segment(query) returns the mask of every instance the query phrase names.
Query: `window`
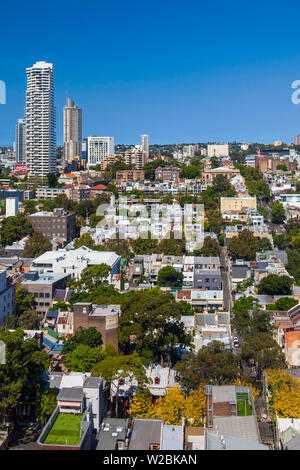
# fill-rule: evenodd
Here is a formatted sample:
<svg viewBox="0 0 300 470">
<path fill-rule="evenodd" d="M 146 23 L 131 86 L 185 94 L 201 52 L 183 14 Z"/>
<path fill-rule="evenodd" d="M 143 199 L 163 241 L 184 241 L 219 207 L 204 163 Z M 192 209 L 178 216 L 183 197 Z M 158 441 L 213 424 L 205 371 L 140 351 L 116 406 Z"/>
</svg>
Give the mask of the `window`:
<svg viewBox="0 0 300 470">
<path fill-rule="evenodd" d="M 125 384 L 125 380 L 122 378 L 120 379 L 119 380 L 119 385 L 121 386 Z"/>
<path fill-rule="evenodd" d="M 159 377 L 155 377 L 154 382 L 156 384 L 160 384 L 160 378 Z"/>
<path fill-rule="evenodd" d="M 160 445 L 158 444 L 150 444 L 149 449 L 150 450 L 160 450 Z"/>
<path fill-rule="evenodd" d="M 39 295 L 40 298 L 44 298 L 44 293 L 40 292 Z"/>
</svg>

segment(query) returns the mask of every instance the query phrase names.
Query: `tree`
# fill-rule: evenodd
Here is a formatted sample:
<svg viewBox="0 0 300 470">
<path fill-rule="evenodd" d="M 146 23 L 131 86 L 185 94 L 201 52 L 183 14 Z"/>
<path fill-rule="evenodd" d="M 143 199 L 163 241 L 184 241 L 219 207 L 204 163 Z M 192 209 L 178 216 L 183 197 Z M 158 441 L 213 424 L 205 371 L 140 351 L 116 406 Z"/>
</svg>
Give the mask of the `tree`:
<svg viewBox="0 0 300 470">
<path fill-rule="evenodd" d="M 275 295 L 289 295 L 291 292 L 291 288 L 293 284 L 293 280 L 291 277 L 284 275 L 269 274 L 269 275 L 263 278 L 258 285 L 258 294 Z"/>
<path fill-rule="evenodd" d="M 233 259 L 240 258 L 248 260 L 252 260 L 255 259 L 256 253 L 258 246 L 257 239 L 253 235 L 251 231 L 245 229 L 237 235 L 239 237 L 233 237 L 229 244 L 227 248 L 230 255 Z"/>
<path fill-rule="evenodd" d="M 10 245 L 14 242 L 19 240 L 24 237 L 28 235 L 30 236 L 33 232 L 32 225 L 28 221 L 25 215 L 19 214 L 16 216 L 7 217 L 1 222 L 0 233 L 0 241 L 2 246 Z"/>
<path fill-rule="evenodd" d="M 290 391 L 281 391 L 277 392 L 274 398 L 273 404 L 276 411 L 279 417 L 284 418 L 296 418 L 294 419 L 300 418 L 300 389 L 294 389 Z"/>
<path fill-rule="evenodd" d="M 174 235 L 171 231 L 170 236 L 170 238 L 163 238 L 158 245 L 156 252 L 159 253 L 163 253 L 164 255 L 171 256 L 180 256 L 184 254 L 185 252 L 185 241 L 182 239 L 176 239 L 175 240 Z"/>
<path fill-rule="evenodd" d="M 120 379 L 127 379 L 130 385 L 135 378 L 137 381 L 147 383 L 148 380 L 145 371 L 144 365 L 140 357 L 135 352 L 134 354 L 123 356 L 117 356 L 107 357 L 93 367 L 92 372 L 92 376 L 97 376 L 101 375 L 108 383 L 113 393 L 116 397 L 115 404 L 115 409 L 116 417 L 118 414 L 118 402 L 120 383 Z"/>
<path fill-rule="evenodd" d="M 31 310 L 34 308 L 34 298 L 33 294 L 28 294 L 28 293 L 24 287 L 17 287 L 16 292 L 16 315 L 18 316 L 22 314 L 26 311 Z"/>
<path fill-rule="evenodd" d="M 171 266 L 165 266 L 159 270 L 157 278 L 157 285 L 161 287 L 172 286 L 181 286 L 183 281 L 183 274 L 180 272 L 176 271 L 176 269 Z"/>
<path fill-rule="evenodd" d="M 6 346 L 6 360 L 5 364 L 0 364 L 0 412 L 7 416 L 13 412 L 18 404 L 22 401 L 35 400 L 39 392 L 43 390 L 44 383 L 42 377 L 45 368 L 49 367 L 49 357 L 46 351 L 40 350 L 36 338 L 24 339 L 24 330 L 18 329 L 13 332 L 5 331 L 0 331 L 0 340 L 4 342 Z"/>
<path fill-rule="evenodd" d="M 164 424 L 169 425 L 180 425 L 182 422 L 182 417 L 185 411 L 185 405 L 186 407 L 185 398 L 180 387 L 172 387 L 167 391 L 165 396 L 161 397 L 157 406 L 156 412 L 156 416 L 164 420 Z"/>
<path fill-rule="evenodd" d="M 278 234 L 273 237 L 273 242 L 275 247 L 276 246 L 278 249 L 283 250 L 286 248 L 287 243 L 286 236 L 283 234 Z"/>
<path fill-rule="evenodd" d="M 40 232 L 34 232 L 32 236 L 26 241 L 24 249 L 23 256 L 29 258 L 35 258 L 41 255 L 47 251 L 51 251 L 52 250 L 52 246 L 49 240 Z"/>
<path fill-rule="evenodd" d="M 281 348 L 278 344 L 270 334 L 266 332 L 259 332 L 254 335 L 248 335 L 244 338 L 244 342 L 242 343 L 241 356 L 242 359 L 245 360 L 253 359 L 257 363 L 261 370 L 268 368 L 284 368 L 286 365 L 285 356 Z"/>
<path fill-rule="evenodd" d="M 131 414 L 136 417 L 152 418 L 156 417 L 156 411 L 155 406 L 152 400 L 152 396 L 149 391 L 148 389 L 140 391 L 135 397 L 133 397 L 131 405 Z"/>
<path fill-rule="evenodd" d="M 100 347 L 102 344 L 102 337 L 101 332 L 97 331 L 95 327 L 92 327 L 85 329 L 83 327 L 79 327 L 73 336 L 67 339 L 64 343 L 62 353 L 67 354 L 73 351 L 77 346 L 81 345 L 85 345 L 94 348 Z"/>
<path fill-rule="evenodd" d="M 208 236 L 204 239 L 203 247 L 199 250 L 197 250 L 194 253 L 195 256 L 219 256 L 220 254 L 220 247 L 218 242 L 214 239 Z"/>
<path fill-rule="evenodd" d="M 283 311 L 287 311 L 293 307 L 298 304 L 298 301 L 292 298 L 286 297 L 284 297 L 279 299 L 273 304 L 268 304 L 266 308 L 270 310 L 276 310 Z"/>
<path fill-rule="evenodd" d="M 17 319 L 17 328 L 21 328 L 25 329 L 36 330 L 40 328 L 41 320 L 37 312 L 33 310 L 29 311 L 26 311 L 20 315 Z"/>
<path fill-rule="evenodd" d="M 57 390 L 55 389 L 50 389 L 48 390 L 44 390 L 38 397 L 36 403 L 36 414 L 39 421 L 43 424 L 45 424 L 54 411 L 57 405 L 57 401 L 56 398 L 57 394 Z"/>
<path fill-rule="evenodd" d="M 265 237 L 258 239 L 258 250 L 261 251 L 265 251 L 272 250 L 272 245 L 269 239 Z"/>
<path fill-rule="evenodd" d="M 205 388 L 205 384 L 200 384 L 198 389 L 194 390 L 190 392 L 186 399 L 185 405 L 184 414 L 187 420 L 187 424 L 190 426 L 203 426 L 206 415 L 206 401 Z"/>
<path fill-rule="evenodd" d="M 134 337 L 134 345 L 139 355 L 149 362 L 155 358 L 162 363 L 165 356 L 170 364 L 172 354 L 178 346 L 184 347 L 190 345 L 190 335 L 185 333 L 183 323 L 181 322 L 182 308 L 175 300 L 172 294 L 168 293 L 164 293 L 158 289 L 152 289 L 148 290 L 135 292 L 122 300 L 122 312 L 119 319 L 118 332 L 119 342 L 123 350 L 129 352 L 132 339 Z"/>
<path fill-rule="evenodd" d="M 279 201 L 275 201 L 272 205 L 271 207 L 272 221 L 275 223 L 282 223 L 285 217 L 285 211 L 284 207 Z"/>
<path fill-rule="evenodd" d="M 56 187 L 58 183 L 58 178 L 56 174 L 54 173 L 48 173 L 47 176 L 48 182 L 48 186 L 51 187 Z"/>
<path fill-rule="evenodd" d="M 202 384 L 212 384 L 221 385 L 231 383 L 239 374 L 239 368 L 236 359 L 230 350 L 224 350 L 224 344 L 218 341 L 213 341 L 207 345 L 202 347 L 197 354 L 191 353 L 185 354 L 179 362 L 175 366 L 176 369 L 180 374 L 182 378 L 184 386 L 188 389 L 195 390 Z"/>
<path fill-rule="evenodd" d="M 91 291 L 101 284 L 106 280 L 108 276 L 111 271 L 111 267 L 104 263 L 87 267 L 82 270 L 81 277 L 79 281 L 77 282 L 77 286 L 80 290 L 84 290 Z"/>
<path fill-rule="evenodd" d="M 74 248 L 77 249 L 83 246 L 84 246 L 91 249 L 91 250 L 95 250 L 96 249 L 96 245 L 93 239 L 89 233 L 84 233 L 86 234 L 81 235 L 81 237 L 74 240 Z"/>
<path fill-rule="evenodd" d="M 105 353 L 103 349 L 100 346 L 96 347 L 92 347 L 83 344 L 79 344 L 78 346 L 66 355 L 63 361 L 68 370 L 75 372 L 90 372 L 95 365 L 100 361 L 104 359 Z"/>
<path fill-rule="evenodd" d="M 139 237 L 131 243 L 132 248 L 135 254 L 139 255 L 144 254 L 151 254 L 156 252 L 157 248 L 157 241 L 153 239 L 151 239 L 151 237 L 146 238 L 146 239 Z"/>
</svg>

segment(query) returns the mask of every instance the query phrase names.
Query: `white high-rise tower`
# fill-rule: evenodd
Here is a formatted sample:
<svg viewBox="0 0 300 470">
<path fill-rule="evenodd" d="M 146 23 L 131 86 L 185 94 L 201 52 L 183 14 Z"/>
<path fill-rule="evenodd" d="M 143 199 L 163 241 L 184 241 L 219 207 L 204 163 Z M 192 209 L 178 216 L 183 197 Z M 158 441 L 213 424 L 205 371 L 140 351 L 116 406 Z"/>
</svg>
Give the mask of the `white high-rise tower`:
<svg viewBox="0 0 300 470">
<path fill-rule="evenodd" d="M 54 104 L 54 81 L 53 64 L 42 61 L 36 63 L 31 67 L 26 69 L 27 77 L 26 104 L 26 162 L 29 176 L 45 176 L 50 172 L 56 172 L 56 136 L 55 132 L 56 122 L 56 116 Z"/>
<path fill-rule="evenodd" d="M 146 161 L 148 160 L 149 156 L 149 136 L 147 135 L 142 135 L 141 137 L 141 141 L 142 151 L 145 152 L 146 156 Z"/>
</svg>

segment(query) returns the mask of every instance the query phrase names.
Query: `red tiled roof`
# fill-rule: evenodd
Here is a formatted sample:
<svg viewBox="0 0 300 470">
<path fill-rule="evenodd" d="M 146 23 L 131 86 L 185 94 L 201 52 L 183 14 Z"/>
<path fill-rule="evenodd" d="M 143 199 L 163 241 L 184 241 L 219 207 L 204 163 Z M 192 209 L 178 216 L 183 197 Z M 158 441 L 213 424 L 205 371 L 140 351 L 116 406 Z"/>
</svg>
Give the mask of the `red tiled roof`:
<svg viewBox="0 0 300 470">
<path fill-rule="evenodd" d="M 107 188 L 107 186 L 100 184 L 97 185 L 93 187 L 92 186 L 92 190 L 106 190 Z"/>
</svg>

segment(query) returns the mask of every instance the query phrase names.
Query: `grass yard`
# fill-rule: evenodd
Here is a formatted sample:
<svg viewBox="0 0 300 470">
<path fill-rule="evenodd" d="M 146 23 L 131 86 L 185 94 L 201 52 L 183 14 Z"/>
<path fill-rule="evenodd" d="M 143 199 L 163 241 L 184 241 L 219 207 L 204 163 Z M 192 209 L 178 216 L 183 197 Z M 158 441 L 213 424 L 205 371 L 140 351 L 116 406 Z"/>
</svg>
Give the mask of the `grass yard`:
<svg viewBox="0 0 300 470">
<path fill-rule="evenodd" d="M 63 414 L 59 414 L 44 442 L 44 444 L 74 445 L 78 445 L 80 441 L 80 423 L 82 419 L 83 415 Z"/>
<path fill-rule="evenodd" d="M 251 416 L 252 414 L 252 409 L 251 405 L 249 405 L 248 401 L 248 397 L 247 399 L 239 399 L 237 400 L 238 412 L 238 416 Z"/>
</svg>

